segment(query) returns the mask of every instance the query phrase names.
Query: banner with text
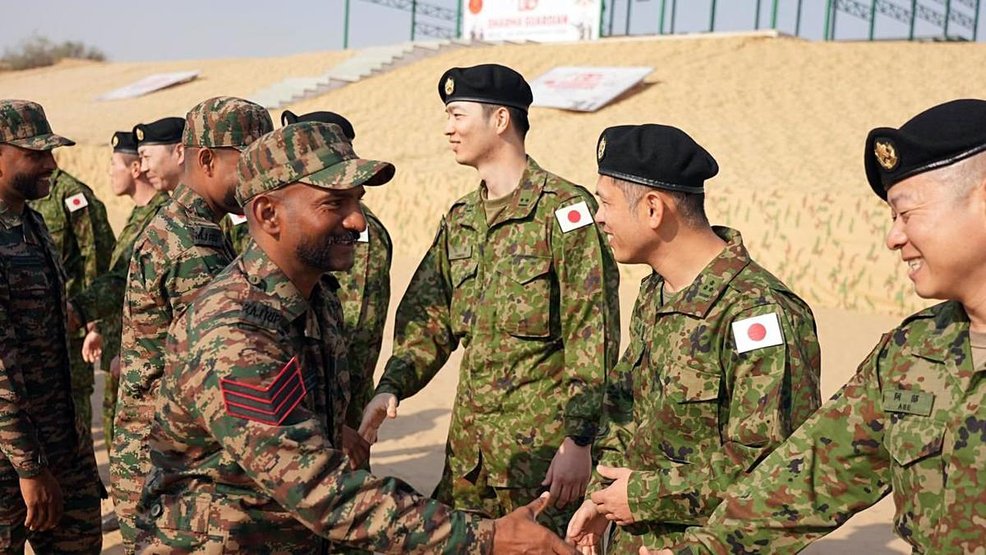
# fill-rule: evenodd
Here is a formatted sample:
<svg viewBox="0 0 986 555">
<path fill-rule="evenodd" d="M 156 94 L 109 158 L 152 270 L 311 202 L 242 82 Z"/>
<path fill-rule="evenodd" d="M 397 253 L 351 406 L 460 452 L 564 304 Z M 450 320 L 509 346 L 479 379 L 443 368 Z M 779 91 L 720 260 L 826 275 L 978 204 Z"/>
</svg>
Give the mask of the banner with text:
<svg viewBox="0 0 986 555">
<path fill-rule="evenodd" d="M 599 38 L 599 29 L 602 0 L 461 0 L 463 4 L 463 39 L 494 41 L 535 41 L 540 42 L 593 40 Z"/>
<path fill-rule="evenodd" d="M 594 67 L 560 66 L 554 68 L 531 82 L 534 99 L 533 106 L 557 108 L 576 111 L 593 112 L 601 108 L 641 82 L 651 72 L 653 68 L 640 66 L 618 67 Z"/>
</svg>

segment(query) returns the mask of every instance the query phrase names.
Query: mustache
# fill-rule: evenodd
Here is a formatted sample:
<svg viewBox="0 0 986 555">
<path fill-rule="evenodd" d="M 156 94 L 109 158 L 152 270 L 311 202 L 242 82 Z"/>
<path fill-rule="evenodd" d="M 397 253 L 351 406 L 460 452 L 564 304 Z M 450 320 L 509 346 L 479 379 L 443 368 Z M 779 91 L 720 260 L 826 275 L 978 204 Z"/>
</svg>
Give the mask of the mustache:
<svg viewBox="0 0 986 555">
<path fill-rule="evenodd" d="M 347 230 L 341 233 L 331 235 L 327 237 L 324 244 L 327 245 L 338 245 L 355 243 L 359 239 L 360 234 L 356 232 Z"/>
</svg>

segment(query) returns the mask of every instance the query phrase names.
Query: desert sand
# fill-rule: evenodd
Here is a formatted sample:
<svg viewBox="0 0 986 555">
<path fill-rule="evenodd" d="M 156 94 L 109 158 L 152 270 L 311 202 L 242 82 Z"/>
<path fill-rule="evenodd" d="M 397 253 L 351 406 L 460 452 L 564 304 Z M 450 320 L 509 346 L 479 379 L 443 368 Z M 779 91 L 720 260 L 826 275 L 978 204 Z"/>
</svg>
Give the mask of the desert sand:
<svg viewBox="0 0 986 555">
<path fill-rule="evenodd" d="M 357 129 L 356 148 L 360 155 L 393 161 L 399 169 L 394 183 L 368 191 L 367 202 L 389 228 L 395 244 L 391 315 L 419 259 L 432 238 L 439 218 L 454 199 L 476 186 L 472 171 L 455 165 L 442 135 L 443 109 L 437 94 L 437 79 L 447 67 L 495 62 L 513 66 L 531 79 L 557 65 L 646 65 L 655 68 L 643 84 L 599 112 L 587 114 L 532 108 L 528 151 L 545 167 L 594 189 L 596 138 L 605 126 L 656 121 L 683 127 L 715 155 L 722 170 L 708 185 L 708 211 L 713 222 L 740 228 L 754 257 L 800 293 L 816 309 L 823 352 L 823 396 L 827 397 L 848 379 L 879 337 L 905 314 L 928 304 L 913 295 L 899 260 L 882 246 L 890 214 L 866 186 L 862 165 L 863 137 L 872 126 L 896 126 L 932 104 L 955 98 L 981 96 L 986 68 L 986 48 L 976 44 L 914 43 L 814 43 L 786 37 L 713 35 L 695 37 L 619 38 L 579 44 L 481 46 L 453 49 L 287 107 L 293 111 L 332 110 L 346 115 Z M 56 131 L 80 142 L 56 154 L 61 165 L 90 184 L 107 203 L 114 228 L 121 229 L 131 206 L 127 200 L 110 198 L 106 174 L 111 132 L 168 115 L 180 115 L 206 97 L 223 94 L 246 96 L 286 77 L 316 75 L 346 59 L 353 52 L 324 52 L 278 58 L 139 63 L 66 62 L 50 68 L 0 74 L 0 96 L 41 101 Z M 376 473 L 398 475 L 426 494 L 440 475 L 444 440 L 457 378 L 458 357 L 454 357 L 424 393 L 403 403 L 398 420 L 386 424 L 371 459 Z M 910 550 L 890 533 L 891 501 L 886 499 L 807 551 L 811 553 L 905 553 Z M 133 100 L 97 103 L 95 96 L 155 72 L 201 69 L 199 80 Z M 641 268 L 623 268 L 621 294 L 624 336 L 639 279 L 647 272 Z M 107 469 L 101 431 L 94 421 L 102 471 Z M 106 553 L 121 553 L 118 535 L 107 535 Z M 389 326 L 380 365 L 390 352 Z"/>
</svg>

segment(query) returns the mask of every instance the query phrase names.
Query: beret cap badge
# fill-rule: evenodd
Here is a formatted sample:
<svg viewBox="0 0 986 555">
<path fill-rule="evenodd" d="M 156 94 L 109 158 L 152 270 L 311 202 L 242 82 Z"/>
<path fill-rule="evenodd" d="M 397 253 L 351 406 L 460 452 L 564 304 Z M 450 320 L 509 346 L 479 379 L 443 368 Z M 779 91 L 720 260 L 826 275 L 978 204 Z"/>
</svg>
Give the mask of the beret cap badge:
<svg viewBox="0 0 986 555">
<path fill-rule="evenodd" d="M 891 141 L 884 139 L 877 139 L 874 144 L 874 154 L 881 167 L 888 171 L 892 170 L 899 164 L 899 158 L 895 146 Z"/>
<path fill-rule="evenodd" d="M 114 135 L 112 138 L 111 142 L 111 146 L 115 148 L 116 147 L 117 147 L 119 143 L 119 139 L 118 137 Z"/>
<path fill-rule="evenodd" d="M 139 128 L 137 128 L 135 133 L 138 141 L 143 141 L 144 139 L 144 134 L 143 129 Z"/>
<path fill-rule="evenodd" d="M 446 79 L 444 86 L 445 95 L 449 95 L 453 94 L 455 87 L 454 78 L 450 77 Z"/>
<path fill-rule="evenodd" d="M 601 161 L 604 156 L 606 148 L 606 139 L 604 135 L 600 140 L 598 147 L 597 154 L 597 161 Z"/>
</svg>

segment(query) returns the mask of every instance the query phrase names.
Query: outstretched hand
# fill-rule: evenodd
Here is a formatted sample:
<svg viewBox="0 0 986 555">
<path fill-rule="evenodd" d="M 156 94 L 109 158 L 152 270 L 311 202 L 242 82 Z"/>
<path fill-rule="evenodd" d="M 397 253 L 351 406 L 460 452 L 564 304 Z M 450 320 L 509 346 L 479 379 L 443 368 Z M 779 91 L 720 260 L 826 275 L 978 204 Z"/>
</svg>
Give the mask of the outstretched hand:
<svg viewBox="0 0 986 555">
<path fill-rule="evenodd" d="M 502 555 L 520 553 L 552 553 L 558 555 L 579 555 L 574 547 L 565 543 L 562 539 L 536 522 L 536 517 L 550 502 L 549 493 L 544 493 L 539 498 L 501 518 L 495 520 L 492 553 L 496 555 Z"/>
</svg>

